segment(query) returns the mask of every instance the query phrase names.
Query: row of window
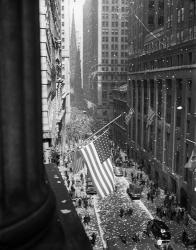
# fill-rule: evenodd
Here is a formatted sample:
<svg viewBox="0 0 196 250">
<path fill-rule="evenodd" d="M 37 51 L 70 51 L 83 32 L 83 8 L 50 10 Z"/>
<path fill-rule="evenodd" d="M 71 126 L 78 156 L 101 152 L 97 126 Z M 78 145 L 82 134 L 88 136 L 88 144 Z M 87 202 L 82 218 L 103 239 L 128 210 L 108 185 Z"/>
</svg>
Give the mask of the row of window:
<svg viewBox="0 0 196 250">
<path fill-rule="evenodd" d="M 109 44 L 102 44 L 102 50 L 108 50 L 109 48 Z M 121 50 L 127 50 L 128 46 L 127 44 L 121 44 Z"/>
<path fill-rule="evenodd" d="M 107 36 L 103 36 L 102 38 L 102 42 L 108 42 L 109 41 L 109 37 Z M 118 37 L 111 37 L 111 42 L 118 42 Z M 127 37 L 121 37 L 121 42 L 127 42 L 128 41 Z"/>
<path fill-rule="evenodd" d="M 111 33 L 114 37 L 115 35 L 118 36 L 118 35 L 120 31 L 120 29 L 118 32 L 118 29 L 114 29 L 116 30 L 112 29 Z M 102 35 L 109 35 L 109 29 L 103 29 L 102 31 Z M 127 30 L 125 29 L 121 29 L 121 35 L 127 35 Z"/>
<path fill-rule="evenodd" d="M 176 40 L 173 33 L 167 35 L 166 39 L 164 39 L 160 38 L 160 41 L 157 41 L 157 40 L 145 45 L 144 48 L 145 52 L 151 52 L 165 48 L 171 46 L 171 44 L 177 42 L 175 43 L 180 43 L 184 41 L 185 40 L 191 40 L 196 38 L 196 26 L 193 26 L 188 28 L 188 32 L 185 37 L 185 33 L 184 30 L 178 30 L 176 34 Z M 137 41 L 132 42 L 136 45 L 137 43 Z"/>
<path fill-rule="evenodd" d="M 109 75 L 110 74 L 105 74 L 103 75 L 102 76 L 102 80 L 108 81 L 113 80 L 117 81 L 120 80 L 118 81 L 123 80 L 127 80 L 127 75 L 121 74 L 122 75 L 117 74 L 113 74 Z M 108 82 L 103 83 L 106 85 L 107 83 Z M 114 82 L 113 84 L 115 84 Z M 111 82 L 110 83 L 111 85 Z"/>
<path fill-rule="evenodd" d="M 127 60 L 123 59 L 120 60 L 116 59 L 111 59 L 110 62 L 112 65 L 115 64 L 119 64 L 118 62 L 120 62 L 120 64 L 124 64 L 128 63 L 127 62 Z M 109 63 L 109 59 L 102 59 L 102 64 L 108 64 Z"/>
<path fill-rule="evenodd" d="M 119 67 L 121 66 L 117 67 L 119 66 L 111 67 L 105 66 L 107 67 L 102 67 L 102 71 L 105 72 L 109 72 L 110 71 L 115 72 L 119 72 L 119 71 L 123 72 L 127 72 L 127 67 L 121 67 L 123 66 Z"/>
<path fill-rule="evenodd" d="M 117 21 L 113 22 L 112 20 L 111 25 L 113 27 L 119 27 L 120 24 L 121 26 L 122 27 L 128 27 L 128 22 L 119 22 Z M 107 21 L 102 21 L 102 27 L 109 27 L 109 22 Z"/>
<path fill-rule="evenodd" d="M 165 58 L 161 58 L 153 60 L 147 62 L 143 62 L 143 64 L 140 63 L 136 65 L 132 64 L 130 66 L 130 71 L 138 71 L 154 69 L 159 68 L 176 66 L 185 65 L 189 65 L 195 63 L 193 60 L 193 56 L 191 51 L 187 52 L 189 53 L 185 53 L 172 56 L 169 56 Z"/>
<path fill-rule="evenodd" d="M 128 7 L 121 7 L 121 8 L 117 6 L 111 6 L 111 11 L 114 12 L 128 12 Z M 109 5 L 103 5 L 102 7 L 102 11 L 105 12 L 109 12 L 110 8 L 109 9 Z"/>
</svg>

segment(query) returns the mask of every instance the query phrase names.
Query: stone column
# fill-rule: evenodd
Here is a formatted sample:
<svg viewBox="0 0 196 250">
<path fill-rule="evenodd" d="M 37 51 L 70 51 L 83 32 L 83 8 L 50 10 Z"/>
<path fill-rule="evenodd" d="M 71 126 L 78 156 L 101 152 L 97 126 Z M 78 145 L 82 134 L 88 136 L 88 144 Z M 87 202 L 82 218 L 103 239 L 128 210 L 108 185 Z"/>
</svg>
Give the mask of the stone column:
<svg viewBox="0 0 196 250">
<path fill-rule="evenodd" d="M 165 162 L 166 146 L 166 141 L 165 143 L 166 137 L 166 104 L 167 100 L 166 95 L 167 97 L 166 88 L 166 80 L 164 79 L 162 79 L 162 113 L 161 117 L 162 125 L 162 142 L 161 140 L 162 146 L 162 168 L 164 172 L 165 170 Z"/>
<path fill-rule="evenodd" d="M 174 172 L 175 168 L 175 155 L 176 137 L 176 94 L 177 96 L 176 89 L 176 80 L 172 79 L 172 98 L 171 115 L 171 120 L 170 137 L 171 135 L 170 142 L 170 160 L 171 158 L 170 164 L 172 173 Z"/>
<path fill-rule="evenodd" d="M 48 227 L 54 217 L 55 207 L 55 200 L 47 182 L 43 165 L 41 103 L 40 49 L 39 28 L 39 0 L 21 0 L 13 1 L 9 0 L 0 0 L 0 28 L 1 32 L 0 39 L 0 55 L 1 59 L 0 64 L 0 248 L 5 249 L 10 249 L 14 246 L 23 249 L 22 246 L 34 242 L 34 239 L 38 239 Z M 39 249 L 34 246 L 33 249 Z"/>
<path fill-rule="evenodd" d="M 147 97 L 148 101 L 147 106 L 147 114 L 146 118 L 147 116 L 146 121 L 147 123 L 148 114 L 148 110 L 150 106 L 150 97 L 151 99 L 150 92 L 150 81 L 151 80 L 147 79 Z M 149 126 L 145 129 L 147 129 L 147 146 L 149 152 L 150 135 L 150 126 Z"/>
<path fill-rule="evenodd" d="M 138 81 L 136 78 L 135 83 L 135 145 L 138 149 Z"/>
<path fill-rule="evenodd" d="M 155 114 L 156 114 L 154 118 L 154 146 L 153 157 L 156 158 L 157 158 L 157 137 L 158 121 L 158 86 L 159 82 L 155 76 L 154 83 L 154 110 Z"/>
<path fill-rule="evenodd" d="M 191 137 L 192 141 L 196 142 L 196 100 L 195 96 L 196 90 L 196 85 L 194 80 L 196 76 L 196 69 L 192 70 L 192 81 L 191 98 Z M 191 193 L 191 214 L 194 219 L 196 219 L 196 170 L 195 167 L 192 173 L 192 178 L 191 189 L 192 189 L 190 193 Z M 195 144 L 194 145 L 195 147 Z"/>
<path fill-rule="evenodd" d="M 144 104 L 145 106 L 144 101 L 144 80 L 141 80 L 141 147 L 143 150 L 144 146 Z"/>
<path fill-rule="evenodd" d="M 134 109 L 134 113 L 131 119 L 129 125 L 130 123 L 129 127 L 130 125 L 129 129 L 130 133 L 129 136 L 130 134 L 129 140 L 130 138 L 129 143 L 129 148 L 131 148 L 131 157 L 133 157 L 132 143 L 133 139 L 133 119 L 135 119 L 135 111 Z M 130 89 L 130 98 L 129 102 L 130 101 L 129 103 L 130 107 L 134 108 L 133 105 L 133 84 L 131 79 L 129 87 Z"/>
</svg>

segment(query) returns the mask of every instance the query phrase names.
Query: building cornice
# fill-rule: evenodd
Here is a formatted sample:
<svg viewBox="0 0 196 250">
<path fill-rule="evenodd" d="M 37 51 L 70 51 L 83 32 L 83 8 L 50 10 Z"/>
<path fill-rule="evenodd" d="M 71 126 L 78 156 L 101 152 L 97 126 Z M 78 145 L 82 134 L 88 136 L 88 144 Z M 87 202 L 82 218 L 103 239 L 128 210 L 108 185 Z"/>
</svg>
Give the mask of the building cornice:
<svg viewBox="0 0 196 250">
<path fill-rule="evenodd" d="M 141 71 L 133 72 L 128 72 L 128 75 L 143 74 L 154 73 L 159 72 L 172 71 L 185 70 L 189 70 L 196 69 L 196 64 L 191 64 L 193 65 L 187 65 L 177 66 L 167 67 L 154 69 Z"/>
</svg>

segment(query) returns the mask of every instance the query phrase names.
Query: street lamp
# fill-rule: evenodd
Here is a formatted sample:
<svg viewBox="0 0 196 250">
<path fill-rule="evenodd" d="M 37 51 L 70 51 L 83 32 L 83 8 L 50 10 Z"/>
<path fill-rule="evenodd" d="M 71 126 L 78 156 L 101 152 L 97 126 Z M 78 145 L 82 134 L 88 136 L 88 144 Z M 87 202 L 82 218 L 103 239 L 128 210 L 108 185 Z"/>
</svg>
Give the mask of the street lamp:
<svg viewBox="0 0 196 250">
<path fill-rule="evenodd" d="M 176 108 L 178 110 L 182 110 L 183 108 L 181 105 Z"/>
</svg>

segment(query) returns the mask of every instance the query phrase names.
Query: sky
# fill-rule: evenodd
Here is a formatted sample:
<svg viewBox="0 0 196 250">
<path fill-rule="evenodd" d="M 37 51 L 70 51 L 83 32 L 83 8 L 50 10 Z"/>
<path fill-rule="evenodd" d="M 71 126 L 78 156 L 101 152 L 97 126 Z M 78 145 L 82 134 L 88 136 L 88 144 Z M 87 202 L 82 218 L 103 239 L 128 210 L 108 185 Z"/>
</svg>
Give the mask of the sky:
<svg viewBox="0 0 196 250">
<path fill-rule="evenodd" d="M 82 13 L 83 7 L 83 3 L 84 5 L 85 0 L 76 0 L 74 4 L 75 23 L 76 27 L 77 34 L 77 38 L 81 39 L 82 35 L 82 29 L 83 17 Z"/>
</svg>

